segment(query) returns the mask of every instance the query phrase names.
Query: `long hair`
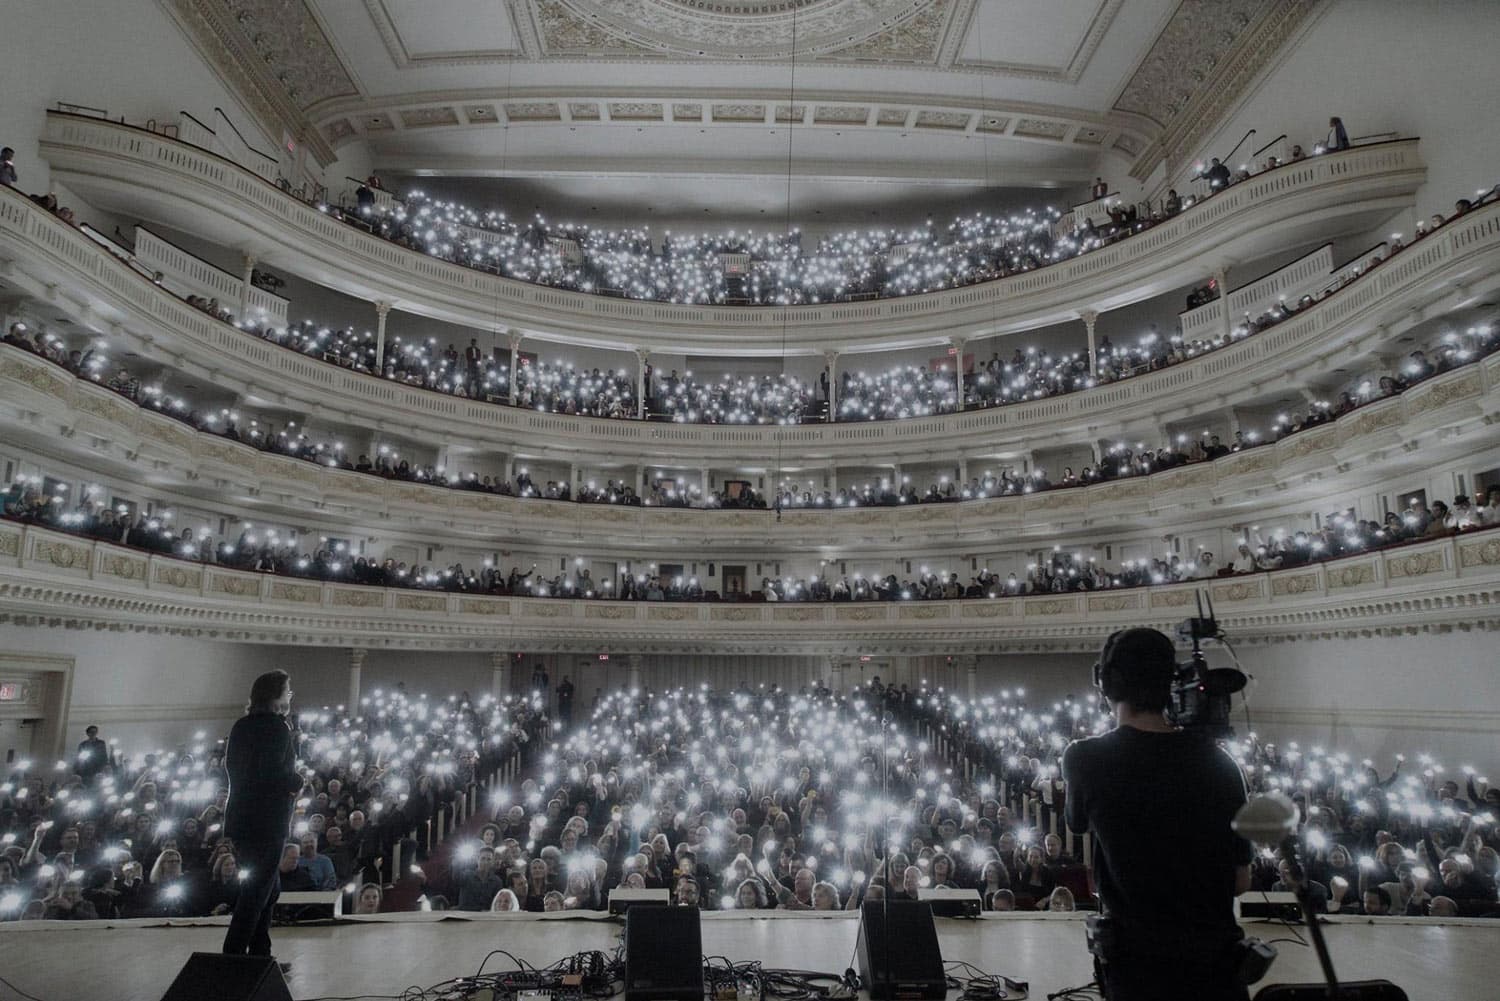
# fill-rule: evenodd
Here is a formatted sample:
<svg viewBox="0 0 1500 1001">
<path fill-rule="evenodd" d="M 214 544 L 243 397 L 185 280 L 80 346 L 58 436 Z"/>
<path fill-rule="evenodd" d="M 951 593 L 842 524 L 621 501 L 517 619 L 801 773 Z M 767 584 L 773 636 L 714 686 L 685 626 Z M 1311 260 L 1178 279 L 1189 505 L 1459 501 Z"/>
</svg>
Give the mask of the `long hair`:
<svg viewBox="0 0 1500 1001">
<path fill-rule="evenodd" d="M 289 673 L 278 669 L 263 674 L 257 677 L 252 684 L 249 700 L 246 706 L 246 712 L 270 712 L 275 702 L 279 700 L 286 691 L 289 681 Z"/>
</svg>

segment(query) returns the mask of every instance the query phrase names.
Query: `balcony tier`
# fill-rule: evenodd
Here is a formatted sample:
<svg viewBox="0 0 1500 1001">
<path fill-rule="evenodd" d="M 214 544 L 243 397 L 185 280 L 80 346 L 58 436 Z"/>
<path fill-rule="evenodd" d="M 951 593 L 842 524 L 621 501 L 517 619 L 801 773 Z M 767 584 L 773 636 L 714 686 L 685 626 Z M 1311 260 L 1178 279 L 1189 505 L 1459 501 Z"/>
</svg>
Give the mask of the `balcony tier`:
<svg viewBox="0 0 1500 1001">
<path fill-rule="evenodd" d="M 1493 627 L 1500 619 L 1500 529 L 1487 530 L 1268 573 L 1127 590 L 958 601 L 760 604 L 629 602 L 493 597 L 342 585 L 239 571 L 148 554 L 59 532 L 0 522 L 0 618 L 21 624 L 176 633 L 229 641 L 413 649 L 650 652 L 709 654 L 969 654 L 1027 650 L 1097 650 L 1101 636 L 1129 624 L 1167 628 L 1193 613 L 1195 591 L 1207 590 L 1221 625 L 1239 643 L 1302 635 Z"/>
<path fill-rule="evenodd" d="M 901 506 L 773 511 L 633 507 L 518 498 L 382 478 L 270 453 L 192 427 L 83 379 L 23 349 L 0 344 L 0 384 L 14 442 L 94 471 L 171 489 L 210 504 L 294 524 L 334 518 L 340 527 L 418 532 L 425 540 L 489 545 L 505 539 L 533 539 L 564 547 L 595 547 L 596 552 L 659 551 L 665 547 L 695 557 L 738 551 L 769 560 L 790 552 L 827 551 L 853 557 L 891 552 L 928 555 L 1031 540 L 1040 546 L 1063 534 L 1072 545 L 1099 531 L 1200 523 L 1215 527 L 1264 517 L 1267 510 L 1382 487 L 1401 475 L 1495 447 L 1491 425 L 1500 415 L 1500 353 L 1428 380 L 1399 396 L 1373 402 L 1333 422 L 1248 451 L 1157 473 L 1088 486 L 969 501 Z"/>
<path fill-rule="evenodd" d="M 1410 204 L 1426 173 L 1414 139 L 1367 145 L 1287 164 L 1230 187 L 1162 224 L 1118 243 L 1054 265 L 995 281 L 922 295 L 805 307 L 711 307 L 628 300 L 525 283 L 449 263 L 365 233 L 283 192 L 256 174 L 194 146 L 137 127 L 50 111 L 40 148 L 56 179 L 94 204 L 136 219 L 144 217 L 255 255 L 259 261 L 368 300 L 392 302 L 397 308 L 482 330 L 502 325 L 547 340 L 678 353 L 749 355 L 890 349 L 945 342 L 952 337 L 1020 331 L 1077 319 L 1082 310 L 1108 311 L 1201 281 L 1215 269 L 1366 229 Z"/>
<path fill-rule="evenodd" d="M 12 189 L 0 188 L 0 282 L 54 306 L 90 330 L 122 336 L 133 347 L 188 374 L 242 394 L 248 402 L 285 407 L 316 419 L 396 433 L 433 444 L 617 466 L 635 464 L 796 470 L 838 464 L 920 462 L 1037 450 L 1144 431 L 1286 389 L 1301 379 L 1355 361 L 1430 318 L 1474 304 L 1500 286 L 1500 203 L 1493 203 L 1441 228 L 1343 289 L 1276 326 L 1183 364 L 1086 391 L 1015 405 L 916 420 L 754 427 L 670 424 L 571 417 L 468 400 L 364 375 L 272 344 L 189 307 Z"/>
</svg>

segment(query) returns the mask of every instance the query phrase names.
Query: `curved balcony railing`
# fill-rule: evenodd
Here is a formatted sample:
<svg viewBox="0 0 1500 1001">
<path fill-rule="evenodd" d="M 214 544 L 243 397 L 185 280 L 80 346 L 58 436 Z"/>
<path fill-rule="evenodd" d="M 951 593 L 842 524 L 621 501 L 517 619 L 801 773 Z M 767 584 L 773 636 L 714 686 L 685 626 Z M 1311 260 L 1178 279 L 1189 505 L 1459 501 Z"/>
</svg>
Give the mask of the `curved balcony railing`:
<svg viewBox="0 0 1500 1001">
<path fill-rule="evenodd" d="M 426 532 L 469 539 L 532 538 L 556 543 L 668 545 L 698 551 L 753 542 L 769 555 L 826 546 L 873 552 L 898 540 L 901 551 L 952 545 L 959 540 L 1034 539 L 1087 523 L 1115 525 L 1145 518 L 1168 524 L 1211 510 L 1216 521 L 1265 510 L 1265 499 L 1249 487 L 1271 482 L 1284 486 L 1277 503 L 1290 503 L 1387 482 L 1392 476 L 1487 448 L 1488 420 L 1500 410 L 1500 352 L 1423 381 L 1397 396 L 1369 403 L 1335 420 L 1248 450 L 1147 475 L 1082 486 L 958 502 L 877 507 L 788 509 L 783 511 L 638 507 L 517 497 L 386 478 L 286 456 L 206 432 L 149 407 L 144 407 L 21 348 L 0 344 L 0 387 L 11 404 L 46 418 L 43 432 L 17 428 L 14 437 L 58 458 L 76 458 L 87 469 L 99 456 L 81 443 L 94 439 L 113 442 L 149 471 L 153 483 L 189 492 L 201 481 L 233 483 L 237 495 L 269 497 L 262 511 L 291 520 L 334 505 L 355 526 L 421 525 Z M 1420 449 L 1392 450 L 1393 444 L 1419 442 Z M 73 433 L 59 439 L 50 432 L 59 426 Z"/>
<path fill-rule="evenodd" d="M 1356 231 L 1409 204 L 1426 173 L 1414 139 L 1367 145 L 1287 164 L 1243 181 L 1143 233 L 1055 265 L 960 289 L 866 302 L 804 307 L 705 307 L 627 300 L 533 285 L 442 261 L 358 230 L 283 192 L 262 178 L 203 149 L 132 126 L 49 111 L 41 151 L 59 180 L 100 206 L 143 215 L 253 254 L 263 261 L 366 299 L 393 302 L 403 309 L 478 329 L 490 329 L 498 322 L 530 334 L 607 347 L 745 355 L 831 350 L 868 351 L 942 342 L 957 336 L 1017 331 L 1076 319 L 1082 309 L 1111 310 L 1201 280 L 1215 262 L 1250 261 L 1286 247 L 1328 238 L 1332 231 Z"/>
<path fill-rule="evenodd" d="M 1347 363 L 1351 351 L 1370 350 L 1443 310 L 1469 305 L 1500 284 L 1500 202 L 1493 202 L 1447 225 L 1335 293 L 1270 329 L 1188 362 L 1085 391 L 1024 403 L 932 418 L 851 424 L 739 427 L 616 421 L 537 412 L 454 397 L 354 372 L 272 344 L 188 306 L 64 223 L 12 190 L 0 188 L 0 253 L 9 283 L 69 310 L 88 328 L 125 335 L 153 354 L 169 353 L 175 367 L 233 390 L 322 418 L 358 426 L 395 427 L 434 440 L 531 455 L 563 454 L 582 460 L 676 466 L 846 463 L 937 460 L 977 449 L 993 453 L 998 439 L 1016 450 L 1048 448 L 1162 423 L 1248 400 L 1264 387 Z"/>
<path fill-rule="evenodd" d="M 662 603 L 490 597 L 332 584 L 239 571 L 163 557 L 49 530 L 0 521 L 0 613 L 14 622 L 65 622 L 103 627 L 213 635 L 216 639 L 318 645 L 476 650 L 653 651 L 712 653 L 990 653 L 996 641 L 1024 640 L 1061 649 L 1097 649 L 1099 637 L 1125 625 L 1168 627 L 1192 613 L 1196 591 L 1207 590 L 1221 624 L 1239 640 L 1339 630 L 1365 631 L 1492 620 L 1500 592 L 1500 529 L 1482 530 L 1278 571 L 1116 591 L 954 601 L 793 604 Z"/>
</svg>

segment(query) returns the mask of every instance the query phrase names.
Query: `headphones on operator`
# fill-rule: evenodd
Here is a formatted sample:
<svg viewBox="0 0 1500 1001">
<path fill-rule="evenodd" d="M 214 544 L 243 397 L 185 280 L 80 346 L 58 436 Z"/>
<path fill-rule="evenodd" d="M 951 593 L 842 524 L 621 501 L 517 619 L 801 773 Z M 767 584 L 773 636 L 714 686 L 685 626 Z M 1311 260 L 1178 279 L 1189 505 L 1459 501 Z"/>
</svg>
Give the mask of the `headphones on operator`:
<svg viewBox="0 0 1500 1001">
<path fill-rule="evenodd" d="M 1108 636 L 1097 660 L 1092 667 L 1093 684 L 1105 700 L 1112 703 L 1119 700 L 1113 691 L 1113 659 L 1118 641 L 1125 630 L 1116 630 Z"/>
</svg>

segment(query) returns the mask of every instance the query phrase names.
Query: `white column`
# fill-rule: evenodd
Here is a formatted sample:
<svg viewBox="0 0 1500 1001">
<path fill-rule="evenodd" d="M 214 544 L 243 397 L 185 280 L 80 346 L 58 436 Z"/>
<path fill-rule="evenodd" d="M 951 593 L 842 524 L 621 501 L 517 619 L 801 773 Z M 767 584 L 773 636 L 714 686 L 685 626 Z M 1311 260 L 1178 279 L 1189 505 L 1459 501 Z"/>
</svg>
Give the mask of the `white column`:
<svg viewBox="0 0 1500 1001">
<path fill-rule="evenodd" d="M 1095 329 L 1099 314 L 1093 310 L 1086 310 L 1079 314 L 1086 327 L 1086 331 L 1088 358 L 1088 366 L 1090 377 L 1093 378 L 1097 376 L 1097 353 Z"/>
<path fill-rule="evenodd" d="M 709 495 L 711 487 L 711 477 L 709 468 L 705 467 L 701 469 L 701 498 L 705 500 Z"/>
<path fill-rule="evenodd" d="M 828 411 L 827 420 L 831 422 L 837 419 L 838 392 L 837 369 L 837 360 L 839 356 L 839 352 L 835 350 L 825 350 L 824 355 L 829 386 L 828 393 Z"/>
<path fill-rule="evenodd" d="M 383 368 L 387 319 L 392 305 L 388 302 L 378 300 L 375 304 L 377 316 L 377 333 L 375 371 L 377 375 L 383 373 Z"/>
<path fill-rule="evenodd" d="M 253 286 L 253 273 L 258 259 L 252 254 L 245 252 L 242 257 L 242 281 L 240 293 L 239 312 L 238 319 L 245 322 L 248 318 L 250 291 Z"/>
<path fill-rule="evenodd" d="M 637 465 L 635 472 L 635 492 L 637 497 L 644 500 L 645 466 Z"/>
<path fill-rule="evenodd" d="M 1228 301 L 1229 287 L 1227 277 L 1227 265 L 1221 264 L 1215 269 L 1214 278 L 1218 287 L 1221 310 L 1222 331 L 1226 339 L 1232 335 L 1233 324 Z"/>
<path fill-rule="evenodd" d="M 967 697 L 972 701 L 976 699 L 978 683 L 977 656 L 969 655 L 960 658 L 960 664 L 966 668 Z"/>
<path fill-rule="evenodd" d="M 835 463 L 830 463 L 827 471 L 826 480 L 828 485 L 827 488 L 831 496 L 837 496 L 838 484 L 837 467 Z"/>
<path fill-rule="evenodd" d="M 510 352 L 508 401 L 513 405 L 517 404 L 518 381 L 519 351 L 523 338 L 522 334 L 513 331 L 508 336 Z"/>
<path fill-rule="evenodd" d="M 962 412 L 965 408 L 965 394 L 963 364 L 965 347 L 968 338 L 955 336 L 951 338 L 950 342 L 954 349 L 955 369 L 954 379 L 957 398 L 957 410 Z"/>
<path fill-rule="evenodd" d="M 646 350 L 638 348 L 634 351 L 637 361 L 637 417 L 644 420 L 647 415 L 647 394 L 646 369 L 649 362 L 649 354 Z"/>
<path fill-rule="evenodd" d="M 495 651 L 491 653 L 492 676 L 490 693 L 495 699 L 500 699 L 511 690 L 511 679 L 510 675 L 512 658 L 510 652 Z"/>
<path fill-rule="evenodd" d="M 348 713 L 352 717 L 358 715 L 358 708 L 360 701 L 362 670 L 367 651 L 361 648 L 352 648 L 349 652 L 348 697 L 346 704 Z"/>
<path fill-rule="evenodd" d="M 628 691 L 640 691 L 642 687 L 641 680 L 642 676 L 641 655 L 637 654 L 631 654 L 627 656 L 628 678 Z"/>
</svg>

